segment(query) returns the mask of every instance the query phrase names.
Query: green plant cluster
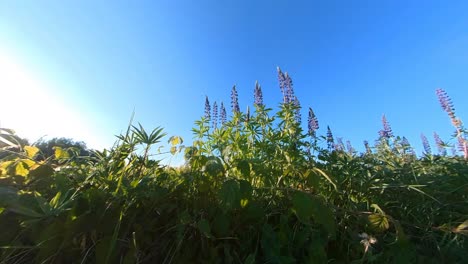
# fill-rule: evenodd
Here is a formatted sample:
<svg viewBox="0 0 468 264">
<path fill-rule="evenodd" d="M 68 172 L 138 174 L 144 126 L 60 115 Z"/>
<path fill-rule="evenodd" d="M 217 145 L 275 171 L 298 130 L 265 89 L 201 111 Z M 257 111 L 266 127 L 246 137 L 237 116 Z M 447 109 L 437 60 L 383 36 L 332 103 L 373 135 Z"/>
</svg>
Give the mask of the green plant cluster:
<svg viewBox="0 0 468 264">
<path fill-rule="evenodd" d="M 210 109 L 193 130 L 195 139 L 191 146 L 185 147 L 180 137 L 169 137 L 168 142 L 172 155 L 183 151 L 187 163 L 179 168 L 167 167 L 151 157 L 151 147 L 158 146 L 166 135 L 161 127 L 148 132 L 141 126 L 130 126 L 112 148 L 83 156 L 72 148 L 54 147 L 54 154 L 44 159 L 38 147 L 21 143 L 11 130 L 1 129 L 0 192 L 0 263 L 339 263 L 466 263 L 468 256 L 468 161 L 461 156 L 433 155 L 416 156 L 404 138 L 393 136 L 386 121 L 380 138 L 372 148 L 368 146 L 364 154 L 335 143 L 330 130 L 327 136 L 316 136 L 317 123 L 304 132 L 300 122 L 300 106 L 292 91 L 286 91 L 284 100 L 275 114 L 261 102 L 258 85 L 254 111 L 241 112 L 234 97 L 232 117 L 219 124 Z M 289 76 L 281 74 L 280 82 L 288 83 Z M 312 111 L 308 122 L 317 122 Z"/>
</svg>

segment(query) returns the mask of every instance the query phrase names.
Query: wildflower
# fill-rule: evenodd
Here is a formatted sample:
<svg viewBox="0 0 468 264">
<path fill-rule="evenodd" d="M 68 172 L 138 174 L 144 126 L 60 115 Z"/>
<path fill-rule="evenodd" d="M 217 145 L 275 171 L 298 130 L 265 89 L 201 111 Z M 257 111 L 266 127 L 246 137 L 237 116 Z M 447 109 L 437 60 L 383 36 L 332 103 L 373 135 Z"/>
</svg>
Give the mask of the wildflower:
<svg viewBox="0 0 468 264">
<path fill-rule="evenodd" d="M 364 140 L 364 144 L 366 151 L 367 154 L 371 154 L 372 152 L 371 148 L 370 147 L 369 142 L 366 140 Z"/>
<path fill-rule="evenodd" d="M 309 106 L 308 123 L 308 131 L 310 135 L 315 136 L 316 130 L 318 130 L 319 129 L 319 125 L 318 120 L 315 114 L 311 108 Z"/>
<path fill-rule="evenodd" d="M 366 233 L 361 233 L 363 234 L 359 234 L 359 238 L 361 239 L 360 243 L 364 245 L 364 250 L 366 254 L 371 247 L 372 249 L 372 244 L 373 244 L 377 243 L 377 239 L 375 237 L 371 236 Z"/>
<path fill-rule="evenodd" d="M 458 136 L 458 142 L 459 150 L 464 153 L 467 153 L 467 140 L 461 136 Z"/>
<path fill-rule="evenodd" d="M 329 150 L 333 150 L 334 148 L 334 140 L 332 132 L 329 126 L 327 126 L 327 132 L 326 137 L 327 145 Z"/>
<path fill-rule="evenodd" d="M 352 146 L 350 141 L 348 140 L 346 141 L 347 145 L 347 150 L 349 154 L 353 154 L 355 150 L 354 149 Z"/>
<path fill-rule="evenodd" d="M 293 102 L 294 98 L 294 93 L 292 80 L 288 73 L 283 73 L 279 67 L 277 67 L 278 75 L 278 79 L 281 91 L 283 95 L 283 103 L 287 104 Z"/>
<path fill-rule="evenodd" d="M 286 78 L 285 76 L 279 67 L 277 67 L 278 77 L 279 84 L 281 92 L 283 95 L 283 102 L 286 103 L 285 91 L 286 89 Z"/>
<path fill-rule="evenodd" d="M 247 106 L 246 115 L 246 122 L 249 122 L 250 118 L 250 110 L 249 106 Z"/>
<path fill-rule="evenodd" d="M 295 100 L 297 100 L 297 98 L 295 99 L 295 97 L 294 93 L 292 80 L 288 73 L 285 73 L 285 79 L 286 77 L 285 85 L 286 83 L 285 92 L 285 103 L 294 103 L 294 99 Z"/>
<path fill-rule="evenodd" d="M 213 128 L 215 129 L 217 128 L 217 124 L 218 112 L 217 102 L 214 102 L 213 105 L 213 115 L 212 113 Z"/>
<path fill-rule="evenodd" d="M 233 114 L 236 113 L 240 112 L 240 110 L 238 100 L 238 94 L 234 85 L 231 92 L 231 105 Z"/>
<path fill-rule="evenodd" d="M 382 118 L 383 129 L 379 131 L 379 134 L 381 138 L 385 138 L 388 139 L 392 137 L 393 137 L 393 133 L 389 123 L 388 122 L 384 114 Z"/>
<path fill-rule="evenodd" d="M 257 81 L 255 85 L 254 96 L 254 105 L 259 106 L 263 106 L 263 98 L 262 91 L 260 86 Z"/>
<path fill-rule="evenodd" d="M 401 143 L 402 146 L 404 150 L 409 152 L 411 155 L 416 156 L 416 153 L 415 153 L 413 148 L 411 146 L 407 138 L 405 137 L 403 137 Z"/>
<path fill-rule="evenodd" d="M 226 122 L 226 110 L 223 104 L 223 102 L 221 102 L 220 107 L 220 121 L 223 126 Z"/>
<path fill-rule="evenodd" d="M 300 110 L 301 108 L 300 103 L 297 97 L 295 96 L 294 96 L 291 102 L 295 107 L 296 108 L 295 111 L 295 116 L 296 122 L 301 123 L 301 115 Z"/>
<path fill-rule="evenodd" d="M 421 134 L 421 138 L 423 146 L 425 153 L 430 155 L 432 153 L 428 140 L 424 134 Z"/>
<path fill-rule="evenodd" d="M 210 119 L 211 111 L 210 103 L 208 97 L 209 96 L 206 96 L 205 105 L 205 118 L 209 120 Z"/>
<path fill-rule="evenodd" d="M 436 90 L 436 93 L 438 97 L 440 104 L 444 111 L 449 115 L 452 120 L 452 122 L 456 119 L 455 116 L 455 110 L 452 102 L 450 98 L 444 90 L 439 88 L 439 89 Z"/>
<path fill-rule="evenodd" d="M 445 143 L 440 139 L 439 135 L 435 132 L 434 133 L 434 139 L 438 149 L 439 154 L 443 156 L 444 156 L 448 153 L 447 152 L 445 148 Z"/>
<path fill-rule="evenodd" d="M 345 147 L 344 146 L 343 139 L 341 138 L 337 138 L 337 145 L 336 143 L 334 147 L 336 150 L 340 150 L 343 151 Z"/>
</svg>

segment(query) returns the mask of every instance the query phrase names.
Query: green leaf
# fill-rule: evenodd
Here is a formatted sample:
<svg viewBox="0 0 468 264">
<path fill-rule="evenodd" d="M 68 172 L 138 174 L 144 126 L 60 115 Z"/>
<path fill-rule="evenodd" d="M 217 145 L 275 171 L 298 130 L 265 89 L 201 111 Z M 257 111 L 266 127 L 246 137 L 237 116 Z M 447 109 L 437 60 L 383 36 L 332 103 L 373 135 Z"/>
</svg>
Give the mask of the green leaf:
<svg viewBox="0 0 468 264">
<path fill-rule="evenodd" d="M 336 231 L 335 221 L 333 213 L 330 208 L 326 205 L 324 201 L 316 197 L 313 197 L 305 193 L 300 192 L 296 192 L 293 196 L 293 207 L 292 209 L 300 221 L 306 224 L 310 222 L 311 217 L 317 223 L 323 226 L 330 235 L 334 236 Z"/>
<path fill-rule="evenodd" d="M 52 199 L 49 203 L 49 205 L 53 208 L 57 208 L 60 203 L 59 204 L 61 196 L 62 193 L 59 191 Z"/>
<path fill-rule="evenodd" d="M 224 182 L 219 192 L 219 197 L 224 210 L 229 210 L 234 208 L 240 205 L 240 190 L 238 182 L 234 180 L 229 180 L 225 182 Z"/>
<path fill-rule="evenodd" d="M 382 232 L 388 229 L 389 227 L 389 223 L 388 219 L 385 215 L 379 214 L 372 214 L 368 216 L 368 219 L 370 223 L 372 228 L 376 229 L 378 231 Z"/>
<path fill-rule="evenodd" d="M 201 219 L 197 224 L 197 226 L 201 233 L 205 235 L 207 238 L 211 238 L 212 237 L 211 230 L 210 226 L 208 221 L 204 219 Z"/>
<path fill-rule="evenodd" d="M 249 254 L 245 261 L 244 260 L 244 264 L 254 264 L 255 262 L 255 254 Z"/>
<path fill-rule="evenodd" d="M 29 176 L 34 177 L 50 177 L 54 173 L 54 169 L 51 166 L 47 165 L 40 165 L 29 171 Z"/>
<path fill-rule="evenodd" d="M 230 224 L 229 219 L 225 214 L 221 213 L 219 215 L 218 213 L 214 219 L 212 226 L 213 228 L 213 232 L 218 236 L 224 236 L 228 235 L 229 231 L 229 226 Z"/>
<path fill-rule="evenodd" d="M 243 177 L 249 177 L 250 175 L 250 167 L 249 162 L 248 162 L 245 160 L 240 160 L 237 164 L 237 168 L 241 173 Z"/>
<path fill-rule="evenodd" d="M 292 209 L 293 211 L 301 222 L 308 223 L 310 218 L 312 217 L 313 203 L 312 198 L 308 195 L 304 193 L 300 192 L 298 192 L 293 195 L 292 201 L 293 203 L 293 207 Z"/>
</svg>

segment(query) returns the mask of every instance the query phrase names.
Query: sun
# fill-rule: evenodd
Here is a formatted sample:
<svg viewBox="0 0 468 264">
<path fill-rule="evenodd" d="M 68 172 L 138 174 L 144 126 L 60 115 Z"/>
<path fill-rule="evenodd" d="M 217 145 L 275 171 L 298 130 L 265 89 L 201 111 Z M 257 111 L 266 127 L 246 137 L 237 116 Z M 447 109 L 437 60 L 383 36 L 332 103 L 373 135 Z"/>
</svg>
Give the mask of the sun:
<svg viewBox="0 0 468 264">
<path fill-rule="evenodd" d="M 29 139 L 31 143 L 43 137 L 49 138 L 54 137 L 68 137 L 77 140 L 83 140 L 89 145 L 99 148 L 99 141 L 93 134 L 85 119 L 78 114 L 79 112 L 68 104 L 58 95 L 53 92 L 50 84 L 39 77 L 16 58 L 0 50 L 0 127 L 6 128 L 10 128 L 16 131 L 19 136 Z"/>
</svg>

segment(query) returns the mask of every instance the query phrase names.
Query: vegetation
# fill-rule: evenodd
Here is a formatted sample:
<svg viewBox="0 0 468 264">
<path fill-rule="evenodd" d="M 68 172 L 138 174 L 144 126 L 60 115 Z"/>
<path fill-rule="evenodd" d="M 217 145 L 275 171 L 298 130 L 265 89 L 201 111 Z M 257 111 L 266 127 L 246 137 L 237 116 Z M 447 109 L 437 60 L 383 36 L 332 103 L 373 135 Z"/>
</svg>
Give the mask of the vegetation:
<svg viewBox="0 0 468 264">
<path fill-rule="evenodd" d="M 325 136 L 316 135 L 319 124 L 314 112 L 309 108 L 306 130 L 301 126 L 300 103 L 294 94 L 291 77 L 277 69 L 283 100 L 275 114 L 263 104 L 261 87 L 256 84 L 253 111 L 240 112 L 236 88 L 232 88 L 232 117 L 228 120 L 224 104 L 205 102 L 205 114 L 193 130 L 195 137 L 192 146 L 184 147 L 180 137 L 169 137 L 170 153 L 184 152 L 186 164 L 179 168 L 168 167 L 151 158 L 151 148 L 159 145 L 166 135 L 160 127 L 150 132 L 139 126 L 130 126 L 112 148 L 84 156 L 63 146 L 55 146 L 53 155 L 43 155 L 37 146 L 11 140 L 14 131 L 2 129 L 0 135 L 3 143 L 0 164 L 0 259 L 3 263 L 464 263 L 468 258 L 468 171 L 466 131 L 457 117 L 450 99 L 443 90 L 436 90 L 439 100 L 455 126 L 457 143 L 462 155 L 447 155 L 448 144 L 435 135 L 439 154 L 432 153 L 426 137 L 424 156 L 418 157 L 405 138 L 394 135 L 387 120 L 383 116 L 383 127 L 374 146 L 365 142 L 366 152 L 358 153 L 350 144 L 334 138 L 329 127 Z"/>
</svg>

